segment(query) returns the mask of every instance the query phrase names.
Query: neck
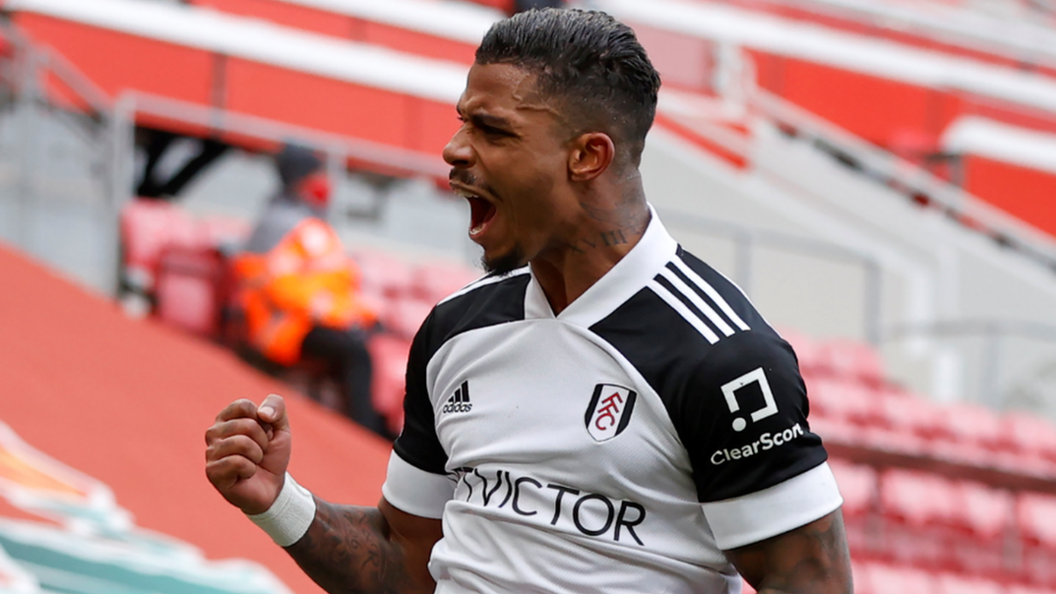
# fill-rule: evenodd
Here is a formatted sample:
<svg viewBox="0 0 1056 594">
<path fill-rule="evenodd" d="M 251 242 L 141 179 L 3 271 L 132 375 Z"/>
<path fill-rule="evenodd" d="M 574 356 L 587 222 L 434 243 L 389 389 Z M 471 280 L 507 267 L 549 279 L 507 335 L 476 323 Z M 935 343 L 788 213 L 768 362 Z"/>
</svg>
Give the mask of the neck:
<svg viewBox="0 0 1056 594">
<path fill-rule="evenodd" d="M 650 221 L 650 215 L 639 178 L 624 186 L 624 191 L 602 196 L 585 196 L 581 203 L 580 217 L 570 226 L 570 230 L 556 245 L 531 260 L 533 272 L 545 294 L 556 316 L 598 281 L 641 240 Z"/>
</svg>

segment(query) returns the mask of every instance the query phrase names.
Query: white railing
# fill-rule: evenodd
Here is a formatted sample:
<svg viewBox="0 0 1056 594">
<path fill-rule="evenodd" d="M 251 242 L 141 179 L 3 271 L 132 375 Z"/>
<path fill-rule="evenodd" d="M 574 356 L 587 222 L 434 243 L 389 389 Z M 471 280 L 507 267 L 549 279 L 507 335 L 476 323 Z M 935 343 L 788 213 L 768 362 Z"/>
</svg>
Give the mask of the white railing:
<svg viewBox="0 0 1056 594">
<path fill-rule="evenodd" d="M 1022 11 L 1024 18 L 1017 20 L 1002 19 L 970 9 L 939 5 L 938 3 L 899 3 L 870 0 L 764 0 L 770 5 L 810 11 L 823 16 L 830 16 L 872 26 L 920 35 L 925 38 L 969 50 L 983 52 L 1024 63 L 1056 67 L 1056 46 L 1051 42 L 1056 31 L 1050 27 L 1027 21 L 1027 14 L 1038 14 L 1040 10 Z M 1056 6 L 1049 13 L 1056 23 Z"/>
<path fill-rule="evenodd" d="M 883 150 L 815 115 L 758 88 L 750 94 L 750 103 L 757 112 L 785 128 L 794 131 L 798 138 L 812 141 L 818 146 L 856 168 L 864 175 L 878 180 L 908 196 L 922 196 L 952 218 L 966 223 L 969 228 L 980 232 L 1056 271 L 1056 239 L 1044 232 L 947 182 L 936 177 L 924 169 Z"/>
</svg>

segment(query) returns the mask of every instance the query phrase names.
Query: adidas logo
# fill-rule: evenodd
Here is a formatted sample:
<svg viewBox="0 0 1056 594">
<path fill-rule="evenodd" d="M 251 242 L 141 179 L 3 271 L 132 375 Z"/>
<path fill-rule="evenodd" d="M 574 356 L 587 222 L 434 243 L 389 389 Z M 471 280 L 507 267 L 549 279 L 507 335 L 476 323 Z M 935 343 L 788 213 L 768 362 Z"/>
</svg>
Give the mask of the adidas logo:
<svg viewBox="0 0 1056 594">
<path fill-rule="evenodd" d="M 472 407 L 470 399 L 468 380 L 463 382 L 461 386 L 455 390 L 454 395 L 449 398 L 442 410 L 442 413 L 466 413 L 471 411 Z"/>
</svg>

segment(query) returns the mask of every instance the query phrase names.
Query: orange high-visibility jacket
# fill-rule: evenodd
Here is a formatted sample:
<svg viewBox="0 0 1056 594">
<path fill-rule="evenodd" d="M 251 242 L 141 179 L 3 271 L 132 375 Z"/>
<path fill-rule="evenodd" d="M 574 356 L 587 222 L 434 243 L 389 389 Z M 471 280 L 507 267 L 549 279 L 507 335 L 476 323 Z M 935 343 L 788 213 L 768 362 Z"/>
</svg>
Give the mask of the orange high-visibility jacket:
<svg viewBox="0 0 1056 594">
<path fill-rule="evenodd" d="M 245 317 L 248 342 L 270 360 L 285 365 L 296 363 L 301 357 L 301 344 L 306 334 L 316 325 L 345 330 L 357 324 L 367 328 L 376 322 L 376 314 L 358 297 L 359 274 L 354 262 L 348 257 L 338 236 L 331 226 L 306 209 L 291 203 L 278 205 L 265 215 L 243 253 L 236 258 L 234 265 L 239 284 L 238 300 Z"/>
</svg>

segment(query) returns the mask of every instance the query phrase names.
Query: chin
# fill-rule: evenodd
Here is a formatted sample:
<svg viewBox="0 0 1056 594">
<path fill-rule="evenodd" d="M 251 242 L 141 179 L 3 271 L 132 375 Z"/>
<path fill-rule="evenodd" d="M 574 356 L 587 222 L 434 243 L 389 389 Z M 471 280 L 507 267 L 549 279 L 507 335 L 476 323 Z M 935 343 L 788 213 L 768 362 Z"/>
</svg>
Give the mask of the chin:
<svg viewBox="0 0 1056 594">
<path fill-rule="evenodd" d="M 491 257 L 486 252 L 481 260 L 482 266 L 487 273 L 492 274 L 504 275 L 524 266 L 527 263 L 524 257 L 523 252 L 520 248 L 515 248 L 506 253 Z"/>
</svg>

